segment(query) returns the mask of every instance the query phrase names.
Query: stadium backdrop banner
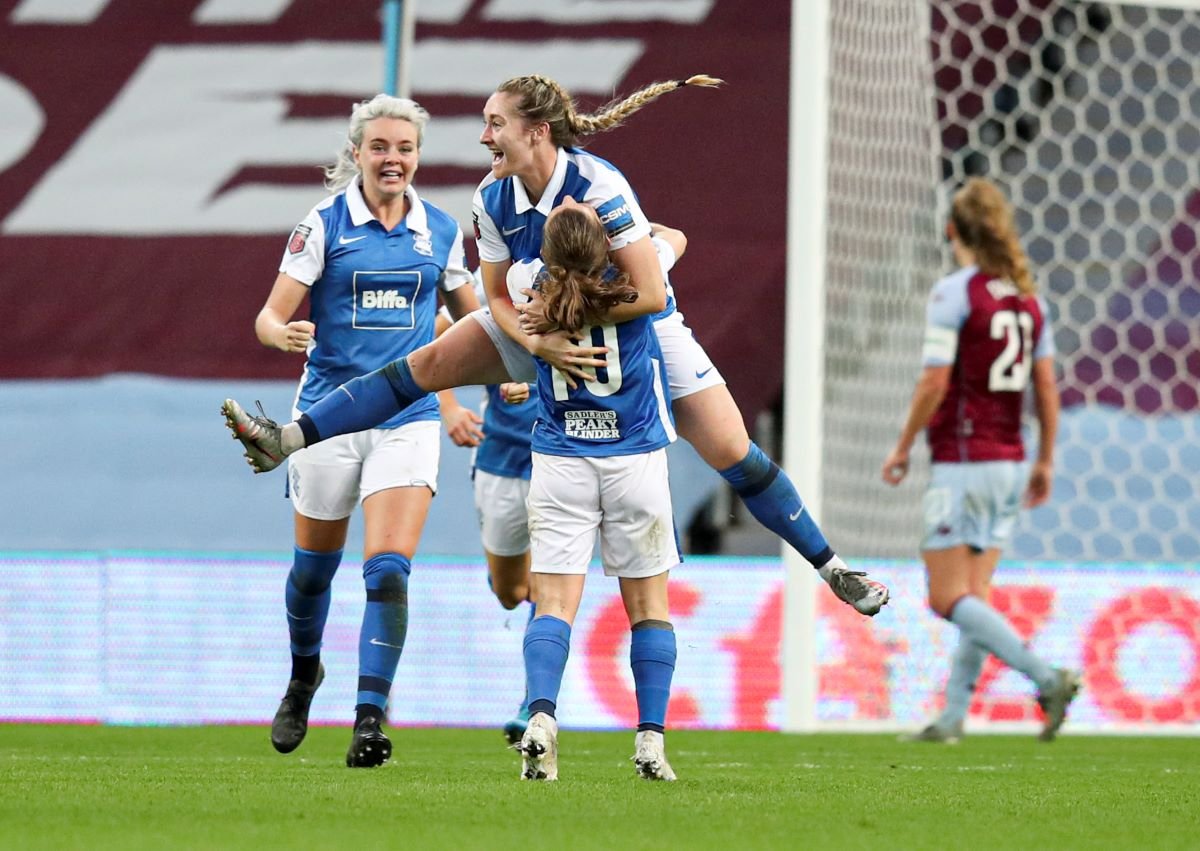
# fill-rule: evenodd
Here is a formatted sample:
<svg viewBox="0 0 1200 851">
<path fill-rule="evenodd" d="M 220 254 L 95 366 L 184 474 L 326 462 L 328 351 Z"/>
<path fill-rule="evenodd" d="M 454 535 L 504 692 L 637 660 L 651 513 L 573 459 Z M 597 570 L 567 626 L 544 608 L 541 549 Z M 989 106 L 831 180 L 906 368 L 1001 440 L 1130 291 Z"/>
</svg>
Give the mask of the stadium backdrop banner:
<svg viewBox="0 0 1200 851">
<path fill-rule="evenodd" d="M 0 557 L 0 721 L 47 721 L 137 724 L 269 723 L 288 675 L 289 658 L 281 599 L 287 561 L 210 555 L 184 557 L 120 552 L 84 555 L 8 554 Z M 1070 715 L 1069 731 L 1200 733 L 1200 576 L 1172 565 L 1037 563 L 1003 565 L 993 599 L 1037 650 L 1055 663 L 1082 669 L 1084 688 Z M 776 559 L 691 558 L 673 574 L 670 602 L 680 650 L 668 722 L 675 728 L 778 729 L 783 715 L 779 699 L 783 569 Z M 504 613 L 487 590 L 482 562 L 419 560 L 410 583 L 410 632 L 388 710 L 392 725 L 495 726 L 511 715 L 524 691 L 520 656 L 526 609 Z M 863 565 L 892 588 L 895 602 L 874 619 L 863 618 L 822 589 L 816 638 L 820 663 L 818 717 L 823 729 L 906 729 L 920 725 L 937 710 L 955 631 L 912 601 L 923 599 L 923 575 L 917 562 L 877 561 Z M 635 725 L 635 704 L 628 662 L 628 624 L 615 583 L 594 572 L 577 619 L 558 715 L 566 728 L 622 729 Z M 358 563 L 345 562 L 336 578 L 323 655 L 329 674 L 312 707 L 315 723 L 346 723 L 353 715 L 362 596 Z M 972 731 L 1033 731 L 1039 720 L 1030 689 L 1022 678 L 990 659 L 983 671 L 969 724 Z"/>
<path fill-rule="evenodd" d="M 0 343 L 0 379 L 84 377 L 131 371 L 192 378 L 295 378 L 296 364 L 261 347 L 248 328 L 266 296 L 291 229 L 324 194 L 319 166 L 333 160 L 353 103 L 378 93 L 384 65 L 378 2 L 346 4 L 339 0 L 149 3 L 132 0 L 26 0 L 0 5 L 0 114 L 5 115 L 0 144 L 0 301 L 9 306 Z M 585 140 L 589 149 L 621 166 L 650 217 L 685 229 L 691 246 L 677 277 L 688 319 L 733 386 L 748 417 L 770 404 L 781 389 L 785 250 L 786 92 L 790 4 L 694 0 L 636 4 L 515 0 L 441 0 L 418 3 L 416 44 L 410 60 L 413 96 L 432 113 L 416 184 L 424 196 L 450 210 L 469 233 L 471 195 L 490 165 L 479 142 L 483 104 L 500 81 L 517 74 L 542 73 L 562 82 L 587 110 L 649 82 L 711 72 L 729 80 L 724 91 L 686 91 L 668 95 L 613 132 Z"/>
</svg>

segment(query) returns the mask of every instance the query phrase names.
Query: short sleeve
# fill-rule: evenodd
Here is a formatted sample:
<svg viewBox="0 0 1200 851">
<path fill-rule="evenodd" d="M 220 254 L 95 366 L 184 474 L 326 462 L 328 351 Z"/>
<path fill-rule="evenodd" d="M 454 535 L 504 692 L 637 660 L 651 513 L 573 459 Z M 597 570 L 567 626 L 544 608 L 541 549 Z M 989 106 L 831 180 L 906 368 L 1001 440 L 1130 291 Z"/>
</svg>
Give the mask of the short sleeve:
<svg viewBox="0 0 1200 851">
<path fill-rule="evenodd" d="M 474 279 L 471 272 L 467 267 L 462 229 L 456 226 L 453 241 L 447 257 L 446 266 L 438 287 L 443 291 L 451 291 L 465 285 L 474 284 Z"/>
<path fill-rule="evenodd" d="M 624 176 L 612 169 L 604 168 L 596 175 L 585 196 L 585 201 L 595 207 L 610 241 L 610 250 L 619 250 L 650 234 L 650 222 L 641 209 L 630 186 Z"/>
<path fill-rule="evenodd" d="M 524 261 L 511 265 L 507 271 L 506 282 L 510 298 L 515 305 L 529 301 L 529 297 L 522 293 L 522 289 L 532 289 L 537 273 L 543 265 L 539 259 L 535 261 Z"/>
<path fill-rule="evenodd" d="M 1033 356 L 1034 360 L 1055 356 L 1057 354 L 1053 336 L 1053 332 L 1048 303 L 1040 294 L 1037 299 L 1043 320 L 1040 333 L 1035 345 Z"/>
<path fill-rule="evenodd" d="M 652 243 L 657 253 L 664 279 L 668 277 L 668 273 L 672 270 L 677 260 L 677 257 L 672 246 L 667 241 L 657 237 L 652 237 Z"/>
<path fill-rule="evenodd" d="M 325 255 L 325 226 L 315 207 L 291 233 L 278 271 L 310 287 L 323 274 Z"/>
<path fill-rule="evenodd" d="M 484 208 L 481 191 L 477 189 L 473 198 L 473 216 L 474 234 L 479 255 L 481 261 L 498 263 L 511 259 L 511 254 L 506 244 L 501 237 L 498 227 Z"/>
<path fill-rule="evenodd" d="M 922 352 L 922 366 L 944 366 L 953 364 L 956 356 L 959 332 L 969 313 L 967 290 L 969 276 L 960 273 L 940 280 L 932 290 L 926 311 L 926 324 Z"/>
</svg>

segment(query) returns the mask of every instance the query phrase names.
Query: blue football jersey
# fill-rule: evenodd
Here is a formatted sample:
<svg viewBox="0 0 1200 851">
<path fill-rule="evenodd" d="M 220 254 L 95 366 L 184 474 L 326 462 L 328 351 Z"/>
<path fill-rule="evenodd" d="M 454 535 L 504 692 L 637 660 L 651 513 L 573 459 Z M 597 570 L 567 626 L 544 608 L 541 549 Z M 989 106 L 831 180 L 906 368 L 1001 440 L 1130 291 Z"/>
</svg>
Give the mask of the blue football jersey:
<svg viewBox="0 0 1200 851">
<path fill-rule="evenodd" d="M 489 173 L 475 192 L 473 204 L 475 235 L 481 260 L 492 262 L 535 260 L 540 256 L 543 228 L 547 216 L 567 196 L 595 207 L 610 239 L 610 250 L 618 250 L 650 234 L 649 222 L 627 180 L 612 164 L 586 151 L 576 148 L 559 148 L 555 169 L 547 186 L 537 204 L 531 202 L 520 180 L 514 176 L 499 181 Z M 676 310 L 673 290 L 668 280 L 666 284 L 667 306 L 652 318 L 659 320 Z"/>
<path fill-rule="evenodd" d="M 579 335 L 585 344 L 608 347 L 607 366 L 595 369 L 596 381 L 578 381 L 576 389 L 570 389 L 562 375 L 540 359 L 535 359 L 537 371 L 537 415 L 532 434 L 532 450 L 542 454 L 564 456 L 603 457 L 637 454 L 663 448 L 675 440 L 675 429 L 667 393 L 668 381 L 662 352 L 653 329 L 653 317 L 645 316 L 613 325 L 588 326 Z M 508 272 L 508 287 L 521 300 L 520 289 L 534 287 L 544 272 L 540 259 L 516 263 Z"/>
<path fill-rule="evenodd" d="M 531 388 L 530 397 L 522 403 L 512 404 L 504 401 L 499 392 L 499 385 L 487 385 L 483 412 L 483 426 L 484 438 L 476 450 L 473 464 L 474 468 L 495 475 L 510 478 L 530 479 L 532 469 L 531 446 L 533 425 L 538 411 L 536 388 Z"/>
<path fill-rule="evenodd" d="M 406 192 L 411 209 L 405 219 L 389 232 L 371 213 L 356 182 L 319 203 L 291 234 L 279 271 L 310 287 L 310 319 L 316 328 L 298 390 L 296 406 L 302 412 L 346 381 L 379 368 L 433 340 L 438 290 L 449 291 L 473 282 L 465 263 L 462 230 L 453 218 L 438 208 L 421 200 L 411 185 Z M 435 395 L 430 394 L 381 425 L 388 429 L 410 422 L 440 418 Z"/>
</svg>

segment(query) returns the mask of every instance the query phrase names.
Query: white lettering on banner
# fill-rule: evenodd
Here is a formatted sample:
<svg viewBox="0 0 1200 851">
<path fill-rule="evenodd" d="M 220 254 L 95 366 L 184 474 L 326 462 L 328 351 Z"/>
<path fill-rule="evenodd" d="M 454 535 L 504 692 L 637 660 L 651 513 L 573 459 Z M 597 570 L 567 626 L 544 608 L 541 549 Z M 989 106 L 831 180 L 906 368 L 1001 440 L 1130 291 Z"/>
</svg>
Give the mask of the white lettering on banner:
<svg viewBox="0 0 1200 851">
<path fill-rule="evenodd" d="M 8 216 L 0 230 L 10 234 L 61 234 L 160 235 L 219 233 L 261 234 L 287 232 L 320 195 L 319 185 L 243 184 L 221 193 L 220 188 L 243 167 L 315 165 L 329 161 L 345 131 L 345 118 L 286 119 L 288 93 L 343 94 L 350 102 L 373 90 L 380 74 L 381 48 L 372 41 L 286 45 L 162 46 L 155 49 L 112 103 Z M 415 82 L 419 92 L 479 96 L 481 104 L 499 80 L 533 66 L 577 92 L 611 92 L 644 50 L 640 40 L 599 40 L 532 43 L 425 40 L 416 45 L 413 64 L 427 76 Z M 478 145 L 479 117 L 433 120 L 424 164 L 478 164 L 482 177 L 487 166 Z M 449 210 L 460 222 L 469 221 L 470 191 L 455 188 Z M 490 68 L 494 73 L 481 76 L 478 68 Z"/>
<path fill-rule="evenodd" d="M 193 23 L 202 24 L 268 23 L 275 21 L 291 4 L 293 0 L 206 0 L 192 14 Z"/>
<path fill-rule="evenodd" d="M 271 23 L 293 4 L 294 0 L 206 0 L 193 14 L 193 21 L 198 24 Z M 23 0 L 12 13 L 11 20 L 16 23 L 89 24 L 110 4 L 111 0 Z M 446 24 L 459 22 L 474 0 L 438 0 L 433 3 L 418 3 L 415 12 L 417 21 Z"/>
<path fill-rule="evenodd" d="M 23 0 L 11 14 L 10 20 L 15 23 L 25 23 L 88 24 L 98 17 L 111 0 Z"/>
<path fill-rule="evenodd" d="M 578 24 L 611 21 L 638 21 L 665 20 L 680 23 L 695 23 L 705 20 L 716 0 L 575 0 L 569 3 L 547 3 L 543 0 L 491 0 L 483 10 L 482 16 L 489 20 L 532 20 L 549 22 Z"/>
<path fill-rule="evenodd" d="M 0 172 L 22 159 L 34 143 L 45 125 L 45 116 L 38 102 L 26 88 L 11 78 L 0 74 L 0 113 L 5 119 L 0 124 Z"/>
</svg>

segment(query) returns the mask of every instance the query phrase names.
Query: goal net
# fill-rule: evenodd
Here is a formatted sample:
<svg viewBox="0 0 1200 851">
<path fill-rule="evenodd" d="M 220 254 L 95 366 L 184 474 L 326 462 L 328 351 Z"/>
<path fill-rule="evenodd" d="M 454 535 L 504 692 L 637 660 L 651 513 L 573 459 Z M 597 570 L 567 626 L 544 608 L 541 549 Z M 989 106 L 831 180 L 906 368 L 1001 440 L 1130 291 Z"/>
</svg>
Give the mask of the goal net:
<svg viewBox="0 0 1200 851">
<path fill-rule="evenodd" d="M 792 97 L 824 146 L 793 141 L 791 168 L 807 180 L 791 194 L 790 257 L 802 258 L 789 275 L 787 428 L 788 467 L 807 490 L 833 547 L 892 587 L 893 603 L 871 621 L 849 618 L 787 553 L 791 634 L 784 639 L 785 729 L 911 727 L 938 709 L 956 632 L 927 611 L 918 552 L 929 454 L 918 440 L 909 479 L 896 490 L 881 483 L 879 469 L 903 422 L 919 369 L 925 304 L 933 282 L 954 269 L 943 229 L 953 191 L 970 176 L 987 175 L 1009 195 L 1038 286 L 1051 305 L 1063 406 L 1052 501 L 1024 517 L 995 580 L 993 602 L 1045 659 L 1083 671 L 1084 693 L 1070 711 L 1074 730 L 1200 729 L 1200 643 L 1190 613 L 1200 611 L 1196 579 L 1200 556 L 1200 156 L 1200 3 L 1082 3 L 1054 0 L 963 2 L 841 0 L 817 5 L 829 15 L 822 49 L 793 48 Z M 1025 680 L 990 659 L 976 693 L 971 726 L 1033 725 L 1038 715 Z"/>
<path fill-rule="evenodd" d="M 983 3 L 892 3 L 884 0 L 830 3 L 830 35 L 824 431 L 822 524 L 837 547 L 856 556 L 912 557 L 920 534 L 923 458 L 914 458 L 917 477 L 896 491 L 880 484 L 878 469 L 899 430 L 918 370 L 924 303 L 932 282 L 953 268 L 941 233 L 952 191 L 970 175 L 987 175 L 1009 194 L 1038 285 L 1052 306 L 1064 408 L 1053 501 L 1023 519 L 1011 553 L 1016 559 L 1200 561 L 1200 256 L 1196 241 L 1200 214 L 1200 12 L 1159 3 L 1125 4 L 1006 0 Z"/>
</svg>

